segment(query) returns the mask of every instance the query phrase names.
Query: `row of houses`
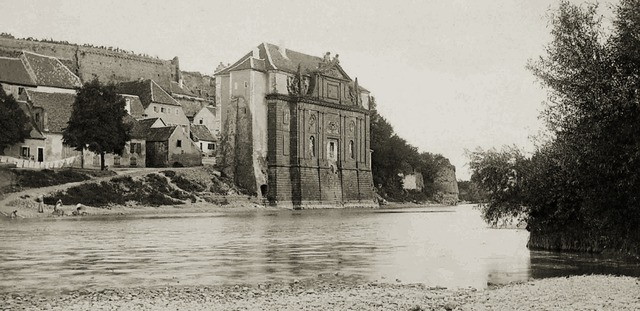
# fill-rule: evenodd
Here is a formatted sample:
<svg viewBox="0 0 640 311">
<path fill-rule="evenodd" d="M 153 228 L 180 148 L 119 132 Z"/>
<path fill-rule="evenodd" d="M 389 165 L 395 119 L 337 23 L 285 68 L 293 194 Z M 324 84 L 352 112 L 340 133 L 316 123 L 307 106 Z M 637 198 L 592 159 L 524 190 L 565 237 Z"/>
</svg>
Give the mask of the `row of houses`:
<svg viewBox="0 0 640 311">
<path fill-rule="evenodd" d="M 297 52 L 278 45 L 262 43 L 230 65 L 218 67 L 214 73 L 215 101 L 211 105 L 198 94 L 188 91 L 178 73 L 168 75 L 174 79 L 164 86 L 148 78 L 131 81 L 117 81 L 117 91 L 126 98 L 127 121 L 133 124 L 133 137 L 122 156 L 110 155 L 106 164 L 115 167 L 197 165 L 214 154 L 223 173 L 233 179 L 236 184 L 266 199 L 273 205 L 297 208 L 306 207 L 375 206 L 371 165 L 370 116 L 370 93 L 343 70 L 337 55 L 326 54 L 318 56 Z M 79 157 L 77 153 L 62 144 L 61 134 L 70 115 L 76 87 L 80 86 L 80 79 L 55 58 L 24 51 L 18 58 L 0 58 L 0 85 L 18 99 L 35 126 L 31 136 L 26 142 L 6 149 L 3 154 L 42 162 L 52 160 L 67 162 L 69 157 Z M 85 155 L 81 161 L 98 166 L 99 161 L 96 155 Z"/>
<path fill-rule="evenodd" d="M 152 79 L 140 79 L 135 81 L 120 82 L 116 84 L 117 92 L 125 98 L 128 115 L 125 121 L 132 124 L 132 139 L 122 155 L 109 155 L 106 159 L 106 164 L 112 167 L 160 167 L 177 165 L 184 166 L 200 165 L 204 159 L 214 161 L 220 133 L 220 114 L 214 104 L 189 91 L 181 82 L 172 83 L 167 91 Z M 90 152 L 81 153 L 62 144 L 62 134 L 71 115 L 77 89 L 84 82 L 57 58 L 23 50 L 19 57 L 0 57 L 0 84 L 6 93 L 14 96 L 25 114 L 29 117 L 32 127 L 29 137 L 22 143 L 7 147 L 2 153 L 4 160 L 11 159 L 22 166 L 29 167 L 56 167 L 60 165 L 87 166 L 100 166 L 99 156 Z"/>
</svg>

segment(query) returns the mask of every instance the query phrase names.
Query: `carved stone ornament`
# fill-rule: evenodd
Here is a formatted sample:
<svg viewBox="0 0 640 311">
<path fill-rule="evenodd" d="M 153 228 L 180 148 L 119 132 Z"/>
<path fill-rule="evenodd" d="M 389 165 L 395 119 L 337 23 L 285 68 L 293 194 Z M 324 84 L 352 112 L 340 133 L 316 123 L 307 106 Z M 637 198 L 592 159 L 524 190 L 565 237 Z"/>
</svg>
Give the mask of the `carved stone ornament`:
<svg viewBox="0 0 640 311">
<path fill-rule="evenodd" d="M 354 132 L 355 128 L 355 122 L 351 121 L 349 125 L 349 130 L 352 134 Z"/>
<path fill-rule="evenodd" d="M 329 121 L 328 127 L 328 131 L 331 133 L 337 133 L 338 131 L 338 127 L 336 123 L 332 121 L 330 123 Z"/>
<path fill-rule="evenodd" d="M 287 79 L 287 88 L 289 95 L 298 96 L 300 95 L 300 91 L 299 84 L 300 84 L 296 76 L 288 76 Z"/>
</svg>

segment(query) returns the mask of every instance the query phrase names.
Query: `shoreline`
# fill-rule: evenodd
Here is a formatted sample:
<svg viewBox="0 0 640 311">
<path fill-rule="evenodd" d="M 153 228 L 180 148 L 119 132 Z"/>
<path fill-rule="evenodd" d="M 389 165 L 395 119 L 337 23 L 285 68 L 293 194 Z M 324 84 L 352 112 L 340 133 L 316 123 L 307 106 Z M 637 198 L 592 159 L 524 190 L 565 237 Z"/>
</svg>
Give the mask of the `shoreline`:
<svg viewBox="0 0 640 311">
<path fill-rule="evenodd" d="M 579 276 L 532 280 L 528 282 L 511 284 L 480 290 L 473 288 L 448 289 L 441 287 L 428 287 L 422 284 L 410 284 L 367 282 L 343 276 L 320 275 L 316 278 L 298 281 L 249 284 L 141 287 L 93 289 L 51 294 L 15 291 L 0 293 L 0 303 L 5 309 L 58 310 L 289 310 L 504 310 L 635 310 L 640 309 L 640 282 L 639 278 L 602 275 Z"/>
<path fill-rule="evenodd" d="M 33 198 L 18 198 L 5 203 L 0 209 L 0 216 L 9 219 L 12 211 L 17 210 L 17 219 L 46 219 L 50 218 L 57 219 L 74 218 L 78 219 L 95 217 L 116 216 L 171 215 L 179 214 L 218 213 L 246 213 L 260 211 L 285 211 L 290 209 L 267 206 L 258 203 L 256 199 L 245 196 L 228 196 L 229 204 L 220 205 L 204 202 L 189 203 L 178 205 L 149 206 L 137 205 L 124 206 L 120 205 L 114 205 L 106 208 L 82 205 L 82 212 L 87 213 L 78 217 L 72 214 L 76 209 L 76 205 L 63 205 L 60 209 L 65 212 L 63 216 L 53 214 L 54 206 L 44 204 L 44 213 L 38 213 L 38 202 Z M 411 203 L 393 203 L 375 208 L 367 207 L 360 208 L 356 207 L 334 208 L 340 210 L 391 210 L 409 208 L 418 208 L 449 209 L 453 206 L 431 203 L 419 204 Z M 322 210 L 320 209 L 308 209 L 312 210 Z"/>
</svg>

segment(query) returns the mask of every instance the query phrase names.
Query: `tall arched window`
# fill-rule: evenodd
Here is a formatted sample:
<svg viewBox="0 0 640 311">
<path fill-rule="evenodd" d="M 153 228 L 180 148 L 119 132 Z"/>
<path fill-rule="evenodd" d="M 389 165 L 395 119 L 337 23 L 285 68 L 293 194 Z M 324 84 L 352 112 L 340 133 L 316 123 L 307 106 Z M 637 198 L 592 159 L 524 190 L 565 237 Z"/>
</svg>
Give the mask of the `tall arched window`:
<svg viewBox="0 0 640 311">
<path fill-rule="evenodd" d="M 355 155 L 354 148 L 354 144 L 353 140 L 350 140 L 349 143 L 349 155 L 350 159 L 354 159 L 354 153 Z"/>
</svg>

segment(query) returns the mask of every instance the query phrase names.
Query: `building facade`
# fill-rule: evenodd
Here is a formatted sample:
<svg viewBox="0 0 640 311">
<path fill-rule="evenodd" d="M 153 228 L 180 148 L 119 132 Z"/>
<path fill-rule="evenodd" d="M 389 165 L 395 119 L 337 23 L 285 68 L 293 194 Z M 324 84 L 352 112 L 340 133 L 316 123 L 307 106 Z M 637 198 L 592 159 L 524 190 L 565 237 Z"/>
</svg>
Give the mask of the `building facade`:
<svg viewBox="0 0 640 311">
<path fill-rule="evenodd" d="M 357 79 L 351 79 L 340 66 L 337 55 L 333 58 L 327 53 L 324 58 L 307 55 L 270 44 L 264 43 L 232 65 L 216 73 L 216 101 L 221 104 L 223 135 L 221 146 L 221 162 L 227 174 L 234 177 L 237 183 L 264 197 L 273 205 L 296 208 L 367 206 L 375 206 L 370 163 L 370 133 L 369 92 L 358 85 Z"/>
</svg>

